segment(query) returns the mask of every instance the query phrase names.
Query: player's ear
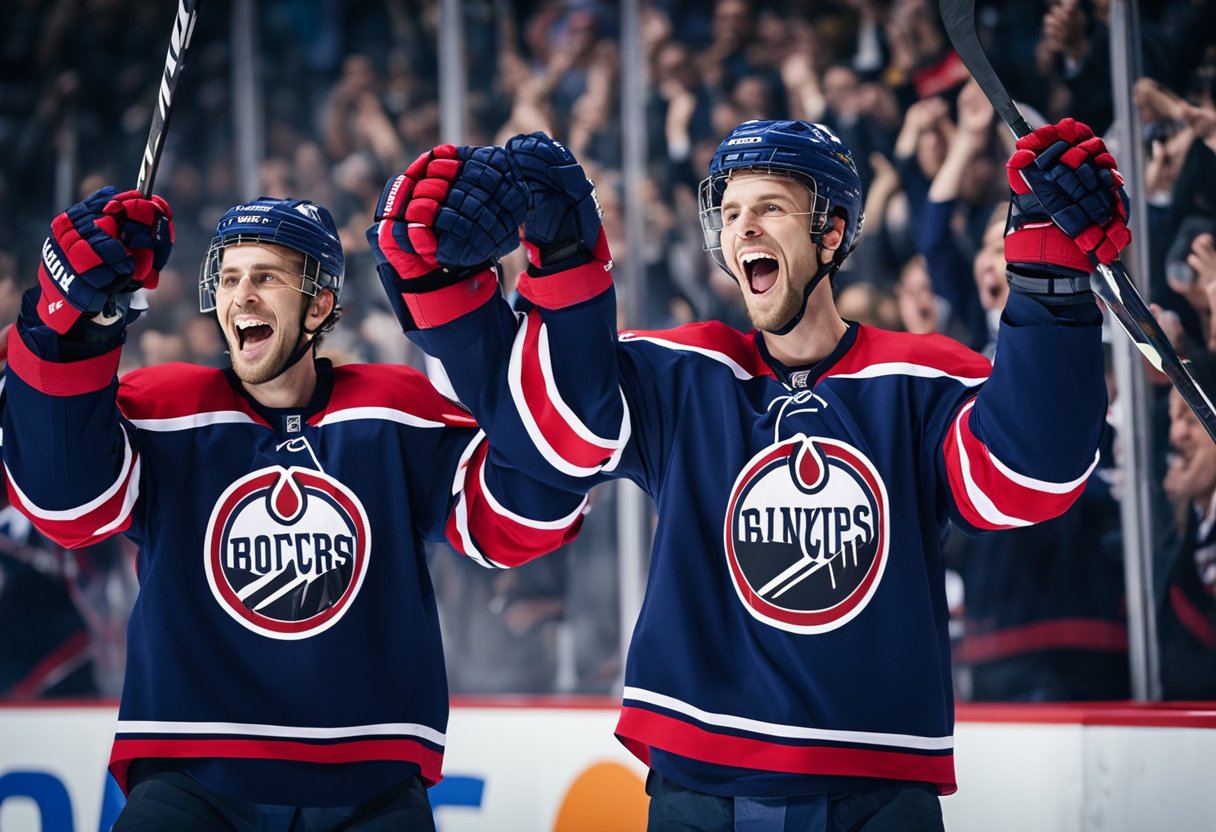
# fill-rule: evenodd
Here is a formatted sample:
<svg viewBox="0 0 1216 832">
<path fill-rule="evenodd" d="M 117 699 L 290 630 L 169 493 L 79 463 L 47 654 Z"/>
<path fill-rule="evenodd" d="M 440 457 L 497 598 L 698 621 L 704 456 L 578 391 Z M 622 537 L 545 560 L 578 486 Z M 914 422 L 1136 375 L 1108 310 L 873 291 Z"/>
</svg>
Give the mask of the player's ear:
<svg viewBox="0 0 1216 832">
<path fill-rule="evenodd" d="M 820 258 L 824 264 L 831 260 L 836 249 L 840 248 L 840 242 L 844 240 L 844 218 L 833 215 L 828 218 L 826 228 L 820 236 Z"/>
<path fill-rule="evenodd" d="M 845 221 L 843 217 L 836 215 L 827 217 L 826 228 L 822 235 L 821 247 L 826 251 L 835 251 L 840 245 L 843 239 Z"/>
<path fill-rule="evenodd" d="M 314 328 L 327 318 L 334 308 L 334 296 L 331 290 L 322 289 L 313 297 L 309 299 L 307 310 L 307 324 L 310 329 Z"/>
</svg>

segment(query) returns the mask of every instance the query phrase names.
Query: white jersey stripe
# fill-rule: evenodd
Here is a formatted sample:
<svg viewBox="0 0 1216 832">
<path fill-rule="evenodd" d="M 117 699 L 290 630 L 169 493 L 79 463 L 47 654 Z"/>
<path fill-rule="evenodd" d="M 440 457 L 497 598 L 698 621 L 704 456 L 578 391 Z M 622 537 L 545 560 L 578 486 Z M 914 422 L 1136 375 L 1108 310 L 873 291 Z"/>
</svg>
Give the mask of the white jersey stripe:
<svg viewBox="0 0 1216 832">
<path fill-rule="evenodd" d="M 391 408 L 377 407 L 353 407 L 330 412 L 318 422 L 318 426 L 324 426 L 342 422 L 358 420 L 377 420 L 393 422 L 413 427 L 430 428 L 441 428 L 449 426 L 443 422 L 424 418 L 412 413 Z"/>
<path fill-rule="evenodd" d="M 538 359 L 547 397 L 564 421 L 577 436 L 589 444 L 601 446 L 608 450 L 616 450 L 623 446 L 628 440 L 628 422 L 623 424 L 617 438 L 611 439 L 598 436 L 583 423 L 564 400 L 557 386 L 553 371 L 549 345 L 548 328 L 542 322 L 538 335 Z"/>
<path fill-rule="evenodd" d="M 129 420 L 132 424 L 141 429 L 155 432 L 171 432 L 188 430 L 220 424 L 256 424 L 255 420 L 247 414 L 237 411 L 214 411 L 177 417 L 136 419 Z"/>
<path fill-rule="evenodd" d="M 862 379 L 896 375 L 902 375 L 923 378 L 950 378 L 968 387 L 975 387 L 986 381 L 988 377 L 975 377 L 957 376 L 941 368 L 926 365 L 903 362 L 886 362 L 869 365 L 853 373 L 829 374 L 825 379 Z"/>
<path fill-rule="evenodd" d="M 214 722 L 179 722 L 118 720 L 116 733 L 147 734 L 199 735 L 220 734 L 318 740 L 351 739 L 368 736 L 411 736 L 420 738 L 442 747 L 446 741 L 445 734 L 430 727 L 415 723 L 388 723 L 344 726 L 323 728 L 244 723 Z"/>
<path fill-rule="evenodd" d="M 133 452 L 124 426 L 122 432 L 124 443 L 124 457 L 122 466 L 115 482 L 96 498 L 78 507 L 61 510 L 44 509 L 33 503 L 17 484 L 6 464 L 5 466 L 8 479 L 14 491 L 27 511 L 38 519 L 55 522 L 65 522 L 79 519 L 100 507 L 112 498 L 127 479 L 133 465 L 138 472 L 138 459 L 133 459 Z M 129 510 L 129 504 L 124 503 L 124 511 Z"/>
<path fill-rule="evenodd" d="M 517 524 L 539 530 L 563 530 L 569 528 L 584 511 L 589 500 L 589 496 L 585 496 L 579 505 L 565 517 L 547 521 L 532 519 L 516 513 L 502 505 L 494 496 L 489 488 L 485 478 L 485 466 L 481 465 L 478 472 L 480 486 L 487 503 L 493 512 Z"/>
<path fill-rule="evenodd" d="M 1032 521 L 1008 515 L 998 509 L 989 496 L 981 489 L 972 476 L 970 459 L 961 433 L 961 424 L 975 404 L 975 399 L 971 399 L 961 410 L 954 422 L 954 436 L 959 458 L 959 465 L 967 495 L 979 515 L 986 521 L 994 525 L 1020 527 L 1033 525 Z"/>
<path fill-rule="evenodd" d="M 591 467 L 579 466 L 569 462 L 556 451 L 546 438 L 528 406 L 523 390 L 522 378 L 523 350 L 530 318 L 524 315 L 514 341 L 508 367 L 508 382 L 512 398 L 521 421 L 533 445 L 542 456 L 555 470 L 572 477 L 583 478 L 591 476 L 599 472 L 603 466 Z"/>
<path fill-rule="evenodd" d="M 931 737 L 902 734 L 867 732 L 811 728 L 773 723 L 737 716 L 706 711 L 669 696 L 639 688 L 626 686 L 623 692 L 623 699 L 648 703 L 692 717 L 702 723 L 788 739 L 813 740 L 873 745 L 921 750 L 951 750 L 953 746 L 953 736 Z"/>
<path fill-rule="evenodd" d="M 696 353 L 707 357 L 728 367 L 736 377 L 742 380 L 746 380 L 756 377 L 727 355 L 721 352 L 702 347 L 691 345 L 650 336 L 643 336 L 632 333 L 624 333 L 620 339 L 627 342 L 646 341 L 670 349 Z"/>
</svg>

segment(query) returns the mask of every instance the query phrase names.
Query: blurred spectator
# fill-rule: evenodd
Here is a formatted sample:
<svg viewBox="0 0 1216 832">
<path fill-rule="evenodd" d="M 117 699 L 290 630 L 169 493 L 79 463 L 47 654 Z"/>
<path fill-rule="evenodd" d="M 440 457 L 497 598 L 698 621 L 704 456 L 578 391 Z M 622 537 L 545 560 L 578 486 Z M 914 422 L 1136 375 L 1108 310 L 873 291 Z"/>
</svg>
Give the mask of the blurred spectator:
<svg viewBox="0 0 1216 832">
<path fill-rule="evenodd" d="M 917 247 L 926 259 L 934 290 L 943 301 L 946 312 L 938 328 L 976 349 L 983 349 L 988 339 L 987 322 L 970 268 L 996 199 L 993 182 L 1002 179 L 1003 168 L 995 163 L 990 151 L 994 117 L 993 107 L 975 82 L 968 82 L 958 97 L 958 125 L 951 133 L 945 157 L 932 180 L 923 208 L 916 222 Z"/>
<path fill-rule="evenodd" d="M 1178 392 L 1171 389 L 1169 403 L 1170 458 L 1163 485 L 1174 508 L 1179 537 L 1177 547 L 1167 555 L 1166 585 L 1158 623 L 1161 651 L 1162 690 L 1164 698 L 1191 700 L 1216 698 L 1216 445 Z M 1216 390 L 1216 356 L 1206 350 L 1191 354 L 1191 371 L 1201 386 L 1210 391 Z"/>
</svg>

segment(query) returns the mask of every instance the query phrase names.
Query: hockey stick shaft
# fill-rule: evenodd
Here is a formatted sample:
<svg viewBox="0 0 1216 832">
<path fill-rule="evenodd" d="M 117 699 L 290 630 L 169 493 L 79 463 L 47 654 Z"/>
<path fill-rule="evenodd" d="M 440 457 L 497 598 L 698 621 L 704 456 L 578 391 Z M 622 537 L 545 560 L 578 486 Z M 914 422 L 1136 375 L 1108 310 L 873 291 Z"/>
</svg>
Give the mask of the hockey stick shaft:
<svg viewBox="0 0 1216 832">
<path fill-rule="evenodd" d="M 146 197 L 151 195 L 153 183 L 160 160 L 164 139 L 172 112 L 174 92 L 182 70 L 185 54 L 189 45 L 198 13 L 198 0 L 179 0 L 175 19 L 148 138 L 145 148 L 136 188 Z"/>
<path fill-rule="evenodd" d="M 1108 307 L 1124 330 L 1152 365 L 1167 376 L 1210 435 L 1216 442 L 1216 409 L 1209 394 L 1199 385 L 1162 330 L 1129 277 L 1122 263 L 1117 259 L 1109 265 L 1098 264 L 1091 280 L 1093 291 Z M 960 58 L 997 112 L 1016 136 L 1020 139 L 1032 131 L 992 67 L 978 39 L 975 25 L 974 0 L 940 0 L 939 11 L 949 38 Z"/>
</svg>

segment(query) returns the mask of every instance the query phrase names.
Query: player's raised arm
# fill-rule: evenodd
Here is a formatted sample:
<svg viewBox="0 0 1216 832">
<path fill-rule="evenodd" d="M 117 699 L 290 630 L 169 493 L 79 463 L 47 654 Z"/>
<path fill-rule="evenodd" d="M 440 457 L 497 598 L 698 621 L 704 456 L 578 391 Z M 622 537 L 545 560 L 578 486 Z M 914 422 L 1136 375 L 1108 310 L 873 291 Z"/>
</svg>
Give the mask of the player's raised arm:
<svg viewBox="0 0 1216 832">
<path fill-rule="evenodd" d="M 1107 399 L 1100 335 L 1101 314 L 1090 288 L 1091 258 L 1108 263 L 1131 241 L 1127 228 L 1127 198 L 1114 159 L 1088 127 L 1068 119 L 1021 138 L 1007 166 L 1013 195 L 1004 245 L 1011 291 L 1001 323 L 992 375 L 976 398 L 964 404 L 945 431 L 941 457 L 957 519 L 976 529 L 1000 529 L 1027 525 L 1062 514 L 1076 498 L 1095 463 Z"/>
<path fill-rule="evenodd" d="M 128 528 L 138 491 L 139 454 L 115 404 L 118 364 L 127 322 L 138 314 L 129 310 L 133 291 L 154 288 L 171 252 L 173 233 L 170 207 L 158 196 L 147 198 L 135 191 L 119 192 L 109 187 L 97 191 L 56 217 L 43 244 L 38 286 L 26 291 L 17 325 L 9 331 L 3 452 L 10 500 L 46 534 L 66 547 L 79 547 Z"/>
<path fill-rule="evenodd" d="M 400 175 L 388 181 L 367 235 L 378 264 L 378 273 L 404 331 L 425 345 L 450 347 L 450 372 L 458 395 L 478 415 L 492 416 L 504 390 L 516 320 L 498 290 L 497 259 L 518 245 L 518 228 L 524 219 L 529 197 L 512 174 L 503 148 L 477 148 L 443 145 L 423 154 Z M 453 483 L 454 502 L 446 523 L 446 536 L 456 549 L 487 567 L 513 566 L 556 548 L 576 535 L 586 503 L 585 495 L 542 484 L 517 468 L 496 464 L 497 431 L 489 444 L 482 436 L 470 444 Z"/>
<path fill-rule="evenodd" d="M 441 359 L 457 394 L 513 465 L 578 492 L 587 490 L 592 476 L 614 466 L 629 435 L 627 412 L 618 382 L 614 296 L 609 253 L 592 184 L 567 148 L 541 133 L 515 137 L 503 148 L 437 148 L 388 184 L 369 233 L 382 279 L 407 334 L 427 352 Z M 517 243 L 520 224 L 530 264 L 517 286 L 531 310 L 517 317 L 497 292 L 493 261 Z"/>
</svg>

